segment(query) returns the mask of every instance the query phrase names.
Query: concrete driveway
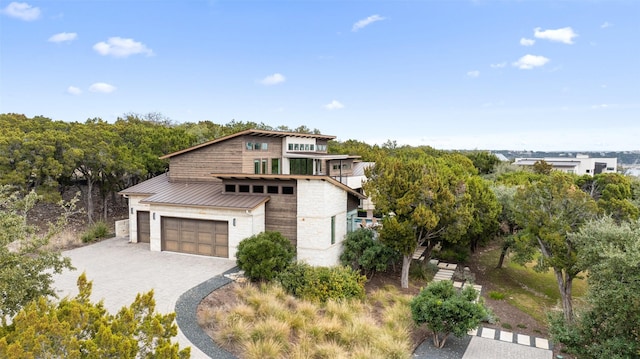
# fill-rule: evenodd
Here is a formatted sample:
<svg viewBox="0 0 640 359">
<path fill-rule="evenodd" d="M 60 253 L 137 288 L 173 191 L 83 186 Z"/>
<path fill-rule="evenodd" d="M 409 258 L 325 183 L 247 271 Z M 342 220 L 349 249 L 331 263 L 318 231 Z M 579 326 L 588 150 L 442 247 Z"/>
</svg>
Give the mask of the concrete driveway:
<svg viewBox="0 0 640 359">
<path fill-rule="evenodd" d="M 76 270 L 67 271 L 55 277 L 54 287 L 60 297 L 77 295 L 76 279 L 84 271 L 89 281 L 93 281 L 92 301 L 103 300 L 106 309 L 113 313 L 133 302 L 137 293 L 142 293 L 153 289 L 156 302 L 156 310 L 161 313 L 173 312 L 177 300 L 184 292 L 214 276 L 221 274 L 236 265 L 235 260 L 161 252 L 151 252 L 147 243 L 128 243 L 128 238 L 117 237 L 79 248 L 63 252 L 64 256 L 69 257 Z M 207 358 L 207 356 L 190 343 L 179 330 L 177 339 L 181 347 L 192 346 L 192 358 Z"/>
</svg>

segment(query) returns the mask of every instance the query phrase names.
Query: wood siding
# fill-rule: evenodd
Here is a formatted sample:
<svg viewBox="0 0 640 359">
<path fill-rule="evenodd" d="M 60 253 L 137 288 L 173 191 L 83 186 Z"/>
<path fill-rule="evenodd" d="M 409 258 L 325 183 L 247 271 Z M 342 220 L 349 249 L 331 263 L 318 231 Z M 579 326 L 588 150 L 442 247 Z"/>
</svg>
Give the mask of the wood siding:
<svg viewBox="0 0 640 359">
<path fill-rule="evenodd" d="M 212 144 L 194 151 L 171 157 L 169 174 L 171 181 L 214 181 L 210 174 L 215 173 L 223 174 L 238 173 L 254 174 L 254 160 L 266 160 L 267 167 L 264 173 L 271 174 L 271 158 L 282 158 L 282 139 L 247 135 Z M 249 142 L 262 144 L 267 142 L 267 150 L 248 150 L 246 144 Z M 282 168 L 282 159 L 280 164 Z"/>
</svg>

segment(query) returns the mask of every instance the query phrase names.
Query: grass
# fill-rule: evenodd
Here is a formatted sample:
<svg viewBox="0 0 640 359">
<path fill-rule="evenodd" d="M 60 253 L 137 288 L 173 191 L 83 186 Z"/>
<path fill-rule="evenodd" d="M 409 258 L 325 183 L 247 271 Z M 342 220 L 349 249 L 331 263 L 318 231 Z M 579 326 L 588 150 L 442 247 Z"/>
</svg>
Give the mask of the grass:
<svg viewBox="0 0 640 359">
<path fill-rule="evenodd" d="M 555 277 L 551 270 L 541 273 L 533 271 L 533 262 L 523 267 L 506 259 L 503 269 L 496 269 L 500 253 L 500 247 L 479 254 L 478 259 L 480 265 L 486 268 L 485 276 L 497 289 L 496 293 L 504 294 L 504 300 L 528 314 L 542 324 L 546 324 L 546 314 L 549 310 L 561 308 L 560 295 Z M 586 280 L 575 278 L 573 282 L 573 288 L 574 308 L 585 293 L 587 285 Z"/>
<path fill-rule="evenodd" d="M 248 284 L 236 291 L 239 301 L 235 304 L 216 308 L 199 322 L 201 326 L 212 329 L 214 340 L 224 348 L 243 358 L 411 358 L 413 346 L 410 333 L 414 328 L 409 306 L 410 296 L 402 294 L 393 287 L 386 287 L 373 293 L 369 300 L 332 301 L 322 304 L 299 300 L 284 293 L 278 285 L 264 285 L 256 286 Z"/>
</svg>

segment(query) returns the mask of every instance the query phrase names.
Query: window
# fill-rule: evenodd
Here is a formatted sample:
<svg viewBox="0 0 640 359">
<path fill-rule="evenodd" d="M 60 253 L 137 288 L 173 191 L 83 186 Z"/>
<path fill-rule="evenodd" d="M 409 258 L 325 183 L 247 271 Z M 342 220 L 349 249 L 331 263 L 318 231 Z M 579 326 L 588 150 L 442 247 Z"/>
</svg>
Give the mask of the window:
<svg viewBox="0 0 640 359">
<path fill-rule="evenodd" d="M 291 151 L 293 150 L 293 145 L 294 144 L 290 143 L 288 145 L 288 150 Z"/>
<path fill-rule="evenodd" d="M 225 192 L 236 192 L 236 186 L 232 184 L 226 184 L 225 187 Z"/>
<path fill-rule="evenodd" d="M 278 186 L 268 186 L 267 189 L 267 193 L 272 194 L 277 194 L 279 193 L 278 188 Z"/>
<path fill-rule="evenodd" d="M 294 190 L 292 186 L 283 186 L 282 189 L 282 194 L 294 194 Z"/>
<path fill-rule="evenodd" d="M 256 150 L 260 150 L 261 148 L 261 144 L 259 143 L 255 143 L 254 145 L 254 149 Z"/>
<path fill-rule="evenodd" d="M 262 185 L 254 185 L 253 188 L 253 193 L 264 193 L 264 186 Z"/>
<path fill-rule="evenodd" d="M 271 161 L 271 173 L 274 174 L 280 174 L 279 167 L 280 159 L 278 158 L 273 158 Z"/>
<path fill-rule="evenodd" d="M 305 151 L 309 151 L 310 147 L 310 145 L 309 144 L 305 144 L 304 147 Z"/>
<path fill-rule="evenodd" d="M 331 219 L 331 244 L 335 244 L 335 234 L 336 216 L 332 216 Z"/>
<path fill-rule="evenodd" d="M 310 144 L 310 150 L 313 151 L 314 151 L 314 144 Z"/>
<path fill-rule="evenodd" d="M 300 145 L 296 143 L 295 145 L 294 143 L 294 150 L 297 151 L 299 150 L 299 147 Z"/>
<path fill-rule="evenodd" d="M 250 186 L 248 185 L 241 185 L 237 186 L 239 187 L 239 192 L 244 193 L 249 193 L 250 191 Z"/>
<path fill-rule="evenodd" d="M 262 143 L 261 149 L 263 150 L 267 150 L 268 148 L 268 144 L 266 143 Z"/>
<path fill-rule="evenodd" d="M 254 160 L 254 174 L 260 174 L 260 161 L 261 160 L 258 159 Z"/>
<path fill-rule="evenodd" d="M 295 159 L 290 159 L 289 164 L 290 162 L 290 169 L 289 173 L 293 175 L 313 175 L 313 159 L 297 158 Z"/>
<path fill-rule="evenodd" d="M 262 165 L 261 172 L 262 174 L 266 174 L 267 168 L 267 161 L 268 160 L 264 159 L 261 161 Z"/>
</svg>

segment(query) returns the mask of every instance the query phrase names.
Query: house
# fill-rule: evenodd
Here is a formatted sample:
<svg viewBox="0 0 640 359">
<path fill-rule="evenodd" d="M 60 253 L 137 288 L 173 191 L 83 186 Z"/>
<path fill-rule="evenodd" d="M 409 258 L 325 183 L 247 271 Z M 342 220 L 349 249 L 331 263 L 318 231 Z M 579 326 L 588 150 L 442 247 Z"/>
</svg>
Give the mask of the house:
<svg viewBox="0 0 640 359">
<path fill-rule="evenodd" d="M 580 175 L 591 175 L 591 176 L 602 173 L 615 173 L 617 170 L 617 158 L 590 158 L 586 155 L 578 155 L 574 158 L 560 157 L 530 158 L 516 158 L 514 164 L 521 166 L 532 166 L 539 161 L 544 161 L 553 166 L 553 170 L 558 170 L 566 173 L 570 173 Z"/>
<path fill-rule="evenodd" d="M 264 231 L 278 231 L 291 241 L 297 249 L 297 258 L 313 265 L 338 265 L 344 237 L 351 228 L 359 208 L 366 197 L 362 194 L 360 174 L 362 166 L 357 156 L 327 154 L 327 144 L 334 136 L 262 130 L 247 130 L 160 157 L 169 160 L 169 172 L 119 192 L 129 200 L 129 237 L 131 242 L 149 242 L 151 251 L 169 251 L 234 259 L 239 241 Z"/>
</svg>

